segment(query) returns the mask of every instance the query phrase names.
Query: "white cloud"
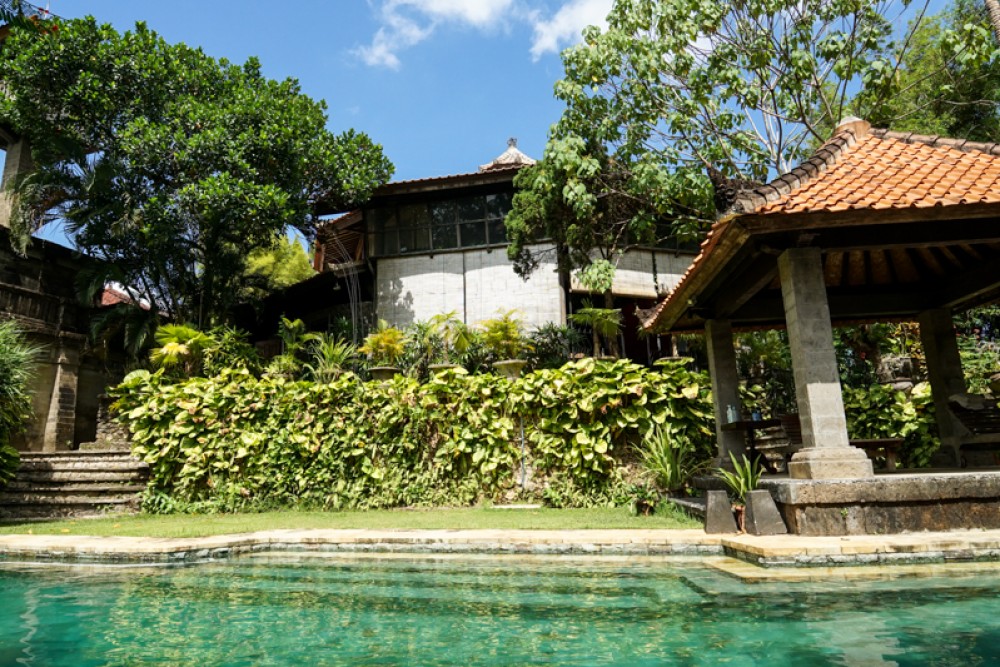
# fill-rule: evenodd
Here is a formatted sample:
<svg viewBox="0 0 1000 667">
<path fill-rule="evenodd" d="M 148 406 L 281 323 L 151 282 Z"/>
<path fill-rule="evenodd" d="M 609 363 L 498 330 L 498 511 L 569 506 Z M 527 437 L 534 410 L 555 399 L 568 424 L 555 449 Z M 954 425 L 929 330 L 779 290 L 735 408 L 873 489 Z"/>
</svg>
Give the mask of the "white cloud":
<svg viewBox="0 0 1000 667">
<path fill-rule="evenodd" d="M 614 0 L 567 0 L 554 14 L 548 15 L 538 8 L 539 0 L 371 0 L 378 3 L 378 14 L 381 25 L 369 45 L 356 48 L 353 53 L 368 65 L 398 69 L 401 64 L 399 53 L 424 41 L 444 24 L 455 24 L 485 31 L 498 26 L 518 22 L 531 28 L 534 34 L 531 54 L 536 60 L 547 52 L 558 52 L 561 48 L 577 41 L 583 28 L 589 24 L 605 26 L 605 18 L 612 6 Z"/>
<path fill-rule="evenodd" d="M 533 24 L 534 38 L 531 53 L 536 60 L 546 53 L 557 53 L 563 48 L 579 41 L 583 29 L 592 24 L 603 28 L 607 26 L 606 18 L 612 8 L 613 0 L 569 0 L 549 19 L 538 20 Z"/>
<path fill-rule="evenodd" d="M 397 53 L 416 45 L 430 37 L 440 24 L 450 22 L 468 25 L 482 30 L 499 22 L 513 7 L 515 0 L 383 0 L 379 13 L 382 25 L 376 33 L 370 45 L 357 48 L 353 52 L 369 65 L 398 69 L 401 64 Z"/>
</svg>

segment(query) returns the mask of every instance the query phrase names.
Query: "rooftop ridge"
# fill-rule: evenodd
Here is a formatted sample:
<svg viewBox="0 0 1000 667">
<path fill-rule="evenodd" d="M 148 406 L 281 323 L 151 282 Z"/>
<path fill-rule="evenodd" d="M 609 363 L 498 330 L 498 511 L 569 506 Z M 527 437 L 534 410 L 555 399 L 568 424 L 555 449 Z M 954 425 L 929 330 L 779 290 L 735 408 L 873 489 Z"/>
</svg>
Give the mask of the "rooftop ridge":
<svg viewBox="0 0 1000 667">
<path fill-rule="evenodd" d="M 768 204 L 774 202 L 817 177 L 836 164 L 844 154 L 870 133 L 875 133 L 867 122 L 853 119 L 838 126 L 836 133 L 828 140 L 808 159 L 794 168 L 765 185 L 744 192 L 737 199 L 729 213 L 751 213 Z"/>
<path fill-rule="evenodd" d="M 891 131 L 887 129 L 874 129 L 870 133 L 877 138 L 895 140 L 910 144 L 923 144 L 933 147 L 946 147 L 968 153 L 979 152 L 1000 157 L 1000 143 L 974 142 L 963 139 L 950 138 L 939 135 L 921 135 L 914 132 L 905 132 Z"/>
</svg>

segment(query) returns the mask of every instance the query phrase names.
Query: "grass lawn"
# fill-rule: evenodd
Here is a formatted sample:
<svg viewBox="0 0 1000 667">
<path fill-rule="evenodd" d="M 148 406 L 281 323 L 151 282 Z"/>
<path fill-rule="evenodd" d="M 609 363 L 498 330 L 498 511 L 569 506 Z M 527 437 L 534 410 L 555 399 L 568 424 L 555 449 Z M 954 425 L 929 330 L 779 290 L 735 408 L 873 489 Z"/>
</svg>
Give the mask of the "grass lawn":
<svg viewBox="0 0 1000 667">
<path fill-rule="evenodd" d="M 464 508 L 458 509 L 398 510 L 329 512 L 307 511 L 286 511 L 251 514 L 179 515 L 135 515 L 28 523 L 0 522 L 0 534 L 61 534 L 107 536 L 196 537 L 279 529 L 361 528 L 376 529 L 606 529 L 621 528 L 644 529 L 681 529 L 701 527 L 701 523 L 671 508 L 664 509 L 661 514 L 647 517 L 633 516 L 625 508 L 573 509 L 514 509 Z"/>
</svg>

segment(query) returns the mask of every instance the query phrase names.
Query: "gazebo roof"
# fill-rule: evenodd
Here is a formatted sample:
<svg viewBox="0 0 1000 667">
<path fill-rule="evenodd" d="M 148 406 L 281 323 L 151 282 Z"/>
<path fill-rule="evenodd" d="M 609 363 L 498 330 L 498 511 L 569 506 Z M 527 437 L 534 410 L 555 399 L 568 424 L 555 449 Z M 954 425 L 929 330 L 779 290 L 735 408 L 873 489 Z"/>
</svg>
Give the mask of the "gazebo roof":
<svg viewBox="0 0 1000 667">
<path fill-rule="evenodd" d="M 713 225 L 691 267 L 668 298 L 642 316 L 647 330 L 698 330 L 708 318 L 728 319 L 738 328 L 781 326 L 784 316 L 775 257 L 788 247 L 821 247 L 832 318 L 838 323 L 876 319 L 908 319 L 931 307 L 965 308 L 993 300 L 1000 294 L 1000 144 L 986 144 L 878 130 L 863 121 L 849 118 L 809 160 L 769 184 L 741 193 L 731 210 Z"/>
<path fill-rule="evenodd" d="M 536 161 L 528 156 L 517 148 L 517 138 L 510 138 L 507 143 L 507 149 L 490 163 L 479 166 L 479 172 L 486 172 L 514 168 L 519 168 L 534 165 Z"/>
</svg>

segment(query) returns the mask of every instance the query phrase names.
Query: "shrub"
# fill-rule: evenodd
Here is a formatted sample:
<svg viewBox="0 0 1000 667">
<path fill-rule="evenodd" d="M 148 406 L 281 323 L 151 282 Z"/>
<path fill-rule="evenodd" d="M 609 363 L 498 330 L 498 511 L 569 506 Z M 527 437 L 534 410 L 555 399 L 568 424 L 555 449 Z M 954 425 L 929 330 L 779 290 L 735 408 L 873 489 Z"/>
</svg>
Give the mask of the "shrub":
<svg viewBox="0 0 1000 667">
<path fill-rule="evenodd" d="M 850 438 L 903 438 L 902 460 L 909 467 L 922 467 L 928 465 L 931 457 L 940 445 L 935 418 L 935 411 L 929 383 L 922 382 L 915 385 L 908 394 L 880 384 L 859 388 L 843 387 L 843 396 Z"/>
<path fill-rule="evenodd" d="M 10 443 L 10 438 L 22 430 L 31 414 L 31 394 L 28 386 L 34 372 L 34 368 L 41 349 L 28 342 L 18 326 L 12 321 L 0 322 L 0 487 L 4 486 L 14 475 L 19 465 L 20 459 L 17 452 Z"/>
<path fill-rule="evenodd" d="M 280 505 L 364 508 L 430 505 L 469 505 L 481 500 L 500 500 L 516 496 L 520 458 L 519 425 L 523 421 L 537 496 L 547 488 L 571 505 L 605 504 L 625 499 L 621 491 L 632 446 L 656 425 L 671 422 L 674 435 L 700 452 L 712 441 L 707 378 L 679 367 L 653 372 L 629 362 L 608 363 L 585 359 L 557 369 L 533 372 L 513 382 L 491 374 L 471 375 L 459 367 L 434 375 L 426 384 L 402 375 L 383 383 L 364 383 L 350 371 L 323 384 L 266 375 L 258 379 L 245 370 L 227 370 L 217 376 L 170 384 L 161 375 L 140 371 L 129 375 L 117 390 L 119 419 L 132 431 L 134 451 L 152 467 L 147 509 L 169 510 L 194 504 L 228 510 Z"/>
</svg>

